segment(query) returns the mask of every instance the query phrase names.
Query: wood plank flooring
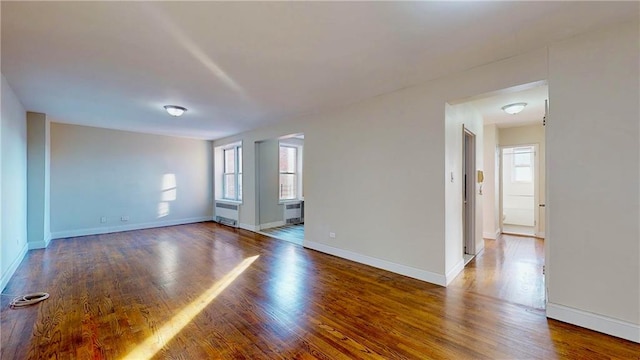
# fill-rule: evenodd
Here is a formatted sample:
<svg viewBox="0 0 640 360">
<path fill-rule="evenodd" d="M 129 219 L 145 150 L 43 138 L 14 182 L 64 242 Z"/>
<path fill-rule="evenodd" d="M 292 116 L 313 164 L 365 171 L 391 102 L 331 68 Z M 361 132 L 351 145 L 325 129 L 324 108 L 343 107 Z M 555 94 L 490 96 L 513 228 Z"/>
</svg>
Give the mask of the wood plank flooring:
<svg viewBox="0 0 640 360">
<path fill-rule="evenodd" d="M 545 318 L 544 312 L 533 307 L 502 300 L 480 290 L 481 286 L 466 270 L 453 287 L 445 288 L 330 256 L 248 231 L 231 229 L 211 222 L 173 227 L 55 240 L 46 249 L 30 251 L 3 293 L 18 294 L 35 291 L 48 291 L 51 298 L 33 307 L 14 310 L 8 308 L 9 296 L 1 296 L 1 359 L 121 359 L 133 353 L 139 358 L 178 359 L 462 359 L 550 359 L 559 358 L 582 359 L 611 358 L 636 359 L 640 354 L 640 345 Z"/>
<path fill-rule="evenodd" d="M 302 246 L 304 239 L 304 224 L 298 224 L 296 225 L 290 225 L 272 228 L 266 229 L 262 229 L 260 232 L 268 236 L 291 242 Z"/>
<path fill-rule="evenodd" d="M 459 288 L 479 295 L 490 296 L 505 301 L 523 305 L 537 309 L 543 310 L 545 306 L 543 269 L 544 263 L 544 240 L 537 238 L 502 234 L 497 240 L 485 240 L 485 250 L 481 252 L 449 286 L 449 289 Z"/>
</svg>

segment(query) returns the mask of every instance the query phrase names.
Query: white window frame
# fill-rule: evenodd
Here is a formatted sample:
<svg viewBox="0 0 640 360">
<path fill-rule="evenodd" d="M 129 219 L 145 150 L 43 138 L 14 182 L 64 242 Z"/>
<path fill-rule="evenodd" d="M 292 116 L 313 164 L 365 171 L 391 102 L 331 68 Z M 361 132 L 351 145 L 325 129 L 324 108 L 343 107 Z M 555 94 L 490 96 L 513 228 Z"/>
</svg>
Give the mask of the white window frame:
<svg viewBox="0 0 640 360">
<path fill-rule="evenodd" d="M 514 147 L 512 154 L 512 183 L 532 183 L 534 174 L 533 173 L 533 166 L 535 150 L 533 146 Z M 530 168 L 530 180 L 518 180 L 516 173 L 518 168 Z M 529 160 L 528 164 L 520 163 L 516 162 L 517 154 L 523 154 L 525 153 L 529 155 Z"/>
<path fill-rule="evenodd" d="M 238 201 L 242 201 L 242 144 L 235 144 L 232 146 L 228 146 L 222 148 L 222 199 L 225 200 Z M 235 197 L 226 197 L 227 182 L 226 181 L 227 175 L 234 175 L 235 183 Z M 234 172 L 225 172 L 226 168 L 226 160 L 225 152 L 230 150 L 234 150 Z"/>
<path fill-rule="evenodd" d="M 295 201 L 300 199 L 301 189 L 301 185 L 299 180 L 300 164 L 300 158 L 301 152 L 300 146 L 289 144 L 284 143 L 280 143 L 278 149 L 278 155 L 282 147 L 291 148 L 295 149 L 294 166 L 294 172 L 284 172 L 280 171 L 280 164 L 278 164 L 278 198 L 280 203 L 286 202 Z M 282 175 L 294 175 L 294 180 L 296 184 L 296 192 L 294 198 L 281 198 L 282 193 L 281 189 L 280 176 Z"/>
</svg>

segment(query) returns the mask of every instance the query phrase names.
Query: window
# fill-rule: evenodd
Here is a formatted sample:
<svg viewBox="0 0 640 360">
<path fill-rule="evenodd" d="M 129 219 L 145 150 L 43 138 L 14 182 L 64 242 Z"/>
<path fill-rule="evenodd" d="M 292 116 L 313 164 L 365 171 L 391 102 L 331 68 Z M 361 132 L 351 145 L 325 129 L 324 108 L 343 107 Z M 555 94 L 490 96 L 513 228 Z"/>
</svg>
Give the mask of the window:
<svg viewBox="0 0 640 360">
<path fill-rule="evenodd" d="M 223 199 L 234 200 L 238 201 L 242 200 L 242 148 L 239 144 L 235 146 L 223 149 Z"/>
<path fill-rule="evenodd" d="M 279 200 L 291 200 L 298 199 L 298 147 L 287 145 L 280 145 L 279 150 Z"/>
<path fill-rule="evenodd" d="M 533 159 L 534 151 L 533 147 L 523 147 L 519 148 L 514 148 L 513 153 L 513 163 L 512 182 L 523 182 L 528 183 L 532 182 L 533 178 Z"/>
</svg>

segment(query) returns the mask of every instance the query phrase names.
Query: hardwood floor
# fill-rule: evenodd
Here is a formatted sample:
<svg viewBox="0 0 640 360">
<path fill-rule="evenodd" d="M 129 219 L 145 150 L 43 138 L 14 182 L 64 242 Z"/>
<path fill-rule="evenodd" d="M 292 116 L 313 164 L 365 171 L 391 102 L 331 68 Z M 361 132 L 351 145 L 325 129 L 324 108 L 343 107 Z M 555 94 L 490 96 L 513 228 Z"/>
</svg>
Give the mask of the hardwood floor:
<svg viewBox="0 0 640 360">
<path fill-rule="evenodd" d="M 543 269 L 544 263 L 544 240 L 538 238 L 508 235 L 504 234 L 494 240 L 485 240 L 485 249 L 471 262 L 466 266 L 464 271 L 449 285 L 449 289 L 460 288 L 466 291 L 542 310 L 545 308 L 544 283 Z"/>
<path fill-rule="evenodd" d="M 261 230 L 261 233 L 265 233 L 265 235 L 287 241 L 300 245 L 302 245 L 304 240 L 304 224 L 299 224 L 297 225 L 290 225 L 272 228 L 266 229 Z"/>
<path fill-rule="evenodd" d="M 210 222 L 173 227 L 55 240 L 44 250 L 31 250 L 3 293 L 18 294 L 35 291 L 48 291 L 51 298 L 33 307 L 11 310 L 7 307 L 10 297 L 2 295 L 0 359 L 109 359 L 132 358 L 206 359 L 215 358 L 254 359 L 372 359 L 478 359 L 569 358 L 574 359 L 615 358 L 636 359 L 640 354 L 640 345 L 545 318 L 544 312 L 536 308 L 502 300 L 482 291 L 486 279 L 475 283 L 468 270 L 451 287 L 445 288 L 330 256 L 251 232 L 231 229 Z M 500 282 L 500 275 L 491 281 Z"/>
</svg>

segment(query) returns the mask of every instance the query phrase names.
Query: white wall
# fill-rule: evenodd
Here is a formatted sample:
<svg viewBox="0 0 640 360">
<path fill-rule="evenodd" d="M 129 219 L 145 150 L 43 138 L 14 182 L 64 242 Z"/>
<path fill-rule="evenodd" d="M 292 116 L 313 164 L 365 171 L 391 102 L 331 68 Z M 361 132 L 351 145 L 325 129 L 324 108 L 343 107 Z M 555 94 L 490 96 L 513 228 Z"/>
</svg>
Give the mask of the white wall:
<svg viewBox="0 0 640 360">
<path fill-rule="evenodd" d="M 1 78 L 0 159 L 0 197 L 1 201 L 0 214 L 0 267 L 1 271 L 0 290 L 4 288 L 22 260 L 27 250 L 27 148 L 26 111 L 2 74 Z"/>
<path fill-rule="evenodd" d="M 45 114 L 31 112 L 27 112 L 27 224 L 28 244 L 30 249 L 43 248 L 47 247 L 51 238 L 50 227 L 50 122 Z"/>
<path fill-rule="evenodd" d="M 551 317 L 579 324 L 640 342 L 640 170 L 639 83 L 640 43 L 639 24 L 636 22 L 599 32 L 580 36 L 551 46 L 549 50 L 549 73 L 550 117 L 546 128 L 548 197 L 547 204 L 548 219 L 547 234 L 548 243 L 547 284 L 549 293 L 547 314 Z M 593 314 L 618 321 L 607 321 L 605 329 Z"/>
<path fill-rule="evenodd" d="M 212 171 L 213 161 L 210 141 L 143 134 L 81 126 L 53 123 L 51 129 L 51 229 L 53 238 L 83 235 L 192 222 L 212 219 Z M 120 221 L 123 216 L 130 217 L 127 222 Z M 107 223 L 101 223 L 101 217 L 107 217 Z"/>
<path fill-rule="evenodd" d="M 482 184 L 483 194 L 483 238 L 495 239 L 499 233 L 499 227 L 500 225 L 498 216 L 499 212 L 499 180 L 498 176 L 499 168 L 497 155 L 498 137 L 498 127 L 494 124 L 484 126 L 483 134 L 484 150 L 483 148 L 484 183 Z"/>
<path fill-rule="evenodd" d="M 499 129 L 498 141 L 500 146 L 514 146 L 526 144 L 538 144 L 538 152 L 537 156 L 539 176 L 538 177 L 538 185 L 539 204 L 546 204 L 546 152 L 545 127 L 541 124 L 503 128 Z M 546 207 L 539 207 L 538 204 L 534 204 L 538 215 L 539 226 L 537 235 L 544 237 L 545 233 L 546 222 L 545 215 Z"/>
<path fill-rule="evenodd" d="M 258 160 L 259 165 L 257 185 L 259 194 L 259 221 L 261 228 L 266 228 L 284 225 L 284 209 L 283 205 L 279 203 L 279 195 L 278 191 L 279 179 L 279 141 L 276 139 L 271 139 L 256 143 L 259 147 Z"/>
<path fill-rule="evenodd" d="M 445 111 L 446 133 L 445 166 L 449 171 L 448 175 L 449 181 L 445 182 L 445 219 L 446 266 L 447 282 L 451 281 L 464 266 L 463 259 L 464 250 L 463 237 L 463 188 L 464 184 L 463 173 L 463 126 L 475 135 L 476 169 L 481 171 L 484 167 L 483 118 L 477 110 L 469 104 L 447 105 Z M 482 235 L 483 197 L 479 193 L 479 187 L 476 180 L 475 202 L 476 212 L 475 226 L 476 254 L 484 248 L 484 243 Z"/>
</svg>

